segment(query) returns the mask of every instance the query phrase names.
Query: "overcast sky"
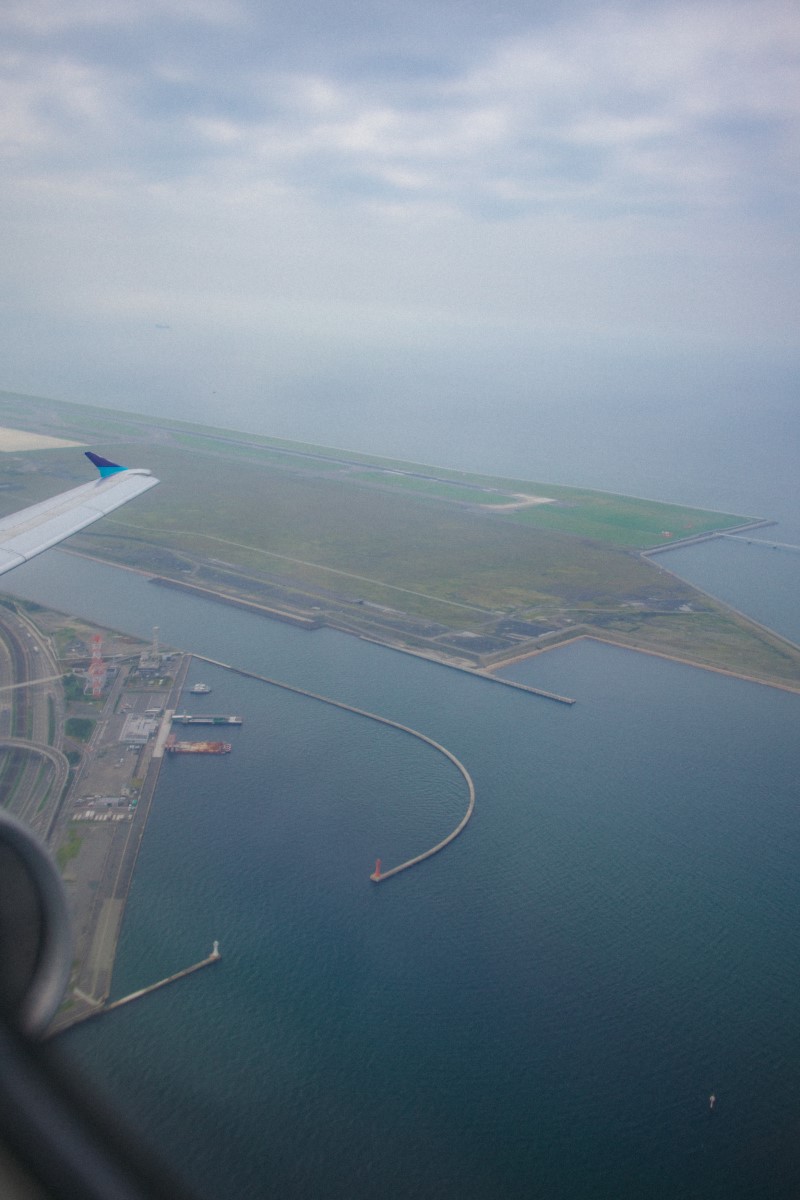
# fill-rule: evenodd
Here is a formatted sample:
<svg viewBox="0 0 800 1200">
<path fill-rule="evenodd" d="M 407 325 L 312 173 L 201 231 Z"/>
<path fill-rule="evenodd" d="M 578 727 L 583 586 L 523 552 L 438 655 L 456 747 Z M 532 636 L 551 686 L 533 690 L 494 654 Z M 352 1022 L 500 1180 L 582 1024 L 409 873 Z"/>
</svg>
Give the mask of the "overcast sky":
<svg viewBox="0 0 800 1200">
<path fill-rule="evenodd" d="M 798 324 L 797 192 L 800 22 L 796 0 L 623 4 L 419 0 L 277 4 L 255 0 L 7 0 L 1 12 L 3 253 L 0 264 L 2 388 L 221 422 L 310 438 L 302 416 L 325 406 L 377 416 L 384 406 L 575 397 L 583 388 L 614 387 L 663 400 L 671 377 L 682 387 L 689 361 L 701 379 L 725 359 L 791 366 Z"/>
</svg>

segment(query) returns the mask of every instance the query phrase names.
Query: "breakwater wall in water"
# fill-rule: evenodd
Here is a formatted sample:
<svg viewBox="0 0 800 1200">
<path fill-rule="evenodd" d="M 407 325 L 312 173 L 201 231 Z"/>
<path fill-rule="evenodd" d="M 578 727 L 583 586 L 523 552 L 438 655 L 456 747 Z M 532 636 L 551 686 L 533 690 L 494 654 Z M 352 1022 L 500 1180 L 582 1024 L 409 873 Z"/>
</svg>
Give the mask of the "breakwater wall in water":
<svg viewBox="0 0 800 1200">
<path fill-rule="evenodd" d="M 576 703 L 575 699 L 530 684 L 526 684 L 496 676 L 491 673 L 539 651 L 535 647 L 511 658 L 506 657 L 485 666 L 465 666 L 438 655 L 434 655 L 359 634 L 360 639 L 388 650 L 430 663 L 476 678 L 480 678 L 495 684 L 525 692 L 529 694 L 570 706 Z"/>
<path fill-rule="evenodd" d="M 97 1015 L 103 1012 L 108 1012 L 126 1005 L 168 985 L 192 974 L 221 960 L 221 956 L 216 940 L 211 954 L 201 961 L 179 971 L 155 983 L 151 984 L 113 1002 L 105 1004 L 102 1008 L 97 1009 Z"/>
<path fill-rule="evenodd" d="M 236 673 L 244 677 L 254 679 L 365 718 L 398 730 L 429 745 L 447 758 L 460 772 L 468 788 L 468 803 L 466 811 L 458 825 L 440 842 L 418 855 L 385 871 L 375 872 L 370 878 L 375 882 L 381 882 L 414 866 L 438 853 L 458 837 L 471 818 L 475 804 L 475 790 L 474 783 L 467 769 L 453 753 L 430 737 L 397 721 L 281 681 L 275 680 L 252 671 L 227 664 L 203 655 L 194 655 L 198 660 Z"/>
<path fill-rule="evenodd" d="M 89 996 L 77 989 L 73 989 L 73 996 L 83 1004 L 82 1009 L 76 1013 L 66 1012 L 59 1014 L 48 1029 L 46 1036 L 51 1037 L 74 1025 L 97 1017 L 131 1003 L 220 961 L 222 956 L 219 950 L 219 943 L 215 940 L 210 954 L 202 960 L 178 971 L 165 978 L 137 990 L 115 1001 L 108 1003 L 105 998 L 97 999 Z"/>
</svg>

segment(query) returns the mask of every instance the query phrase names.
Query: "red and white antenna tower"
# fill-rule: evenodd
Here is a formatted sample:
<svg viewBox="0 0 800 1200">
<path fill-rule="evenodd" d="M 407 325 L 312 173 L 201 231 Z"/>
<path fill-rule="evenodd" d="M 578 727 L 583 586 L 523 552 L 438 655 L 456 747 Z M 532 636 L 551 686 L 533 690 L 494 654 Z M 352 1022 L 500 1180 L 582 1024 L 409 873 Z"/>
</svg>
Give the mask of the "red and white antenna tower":
<svg viewBox="0 0 800 1200">
<path fill-rule="evenodd" d="M 92 657 L 88 673 L 92 686 L 92 696 L 97 698 L 101 695 L 106 679 L 106 666 L 102 658 L 102 637 L 99 633 L 92 636 Z"/>
</svg>

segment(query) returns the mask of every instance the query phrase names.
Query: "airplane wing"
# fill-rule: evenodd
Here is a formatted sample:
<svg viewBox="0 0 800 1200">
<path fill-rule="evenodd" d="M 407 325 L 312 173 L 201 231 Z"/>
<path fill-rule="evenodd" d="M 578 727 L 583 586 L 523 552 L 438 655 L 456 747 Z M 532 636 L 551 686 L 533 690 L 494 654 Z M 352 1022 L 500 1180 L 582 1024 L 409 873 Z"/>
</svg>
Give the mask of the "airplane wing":
<svg viewBox="0 0 800 1200">
<path fill-rule="evenodd" d="M 123 504 L 155 486 L 160 481 L 147 470 L 125 468 L 90 452 L 84 452 L 100 472 L 100 478 L 23 509 L 0 520 L 0 573 L 10 570 L 82 529 Z"/>
</svg>

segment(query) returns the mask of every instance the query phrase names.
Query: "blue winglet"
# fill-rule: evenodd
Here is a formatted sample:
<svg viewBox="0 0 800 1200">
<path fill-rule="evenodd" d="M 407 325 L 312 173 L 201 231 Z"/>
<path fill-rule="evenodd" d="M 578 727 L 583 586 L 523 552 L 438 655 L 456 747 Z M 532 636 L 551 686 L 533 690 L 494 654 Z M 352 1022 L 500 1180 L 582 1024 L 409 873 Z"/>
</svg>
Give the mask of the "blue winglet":
<svg viewBox="0 0 800 1200">
<path fill-rule="evenodd" d="M 87 450 L 84 455 L 96 466 L 100 473 L 102 479 L 119 472 L 127 469 Z"/>
</svg>

